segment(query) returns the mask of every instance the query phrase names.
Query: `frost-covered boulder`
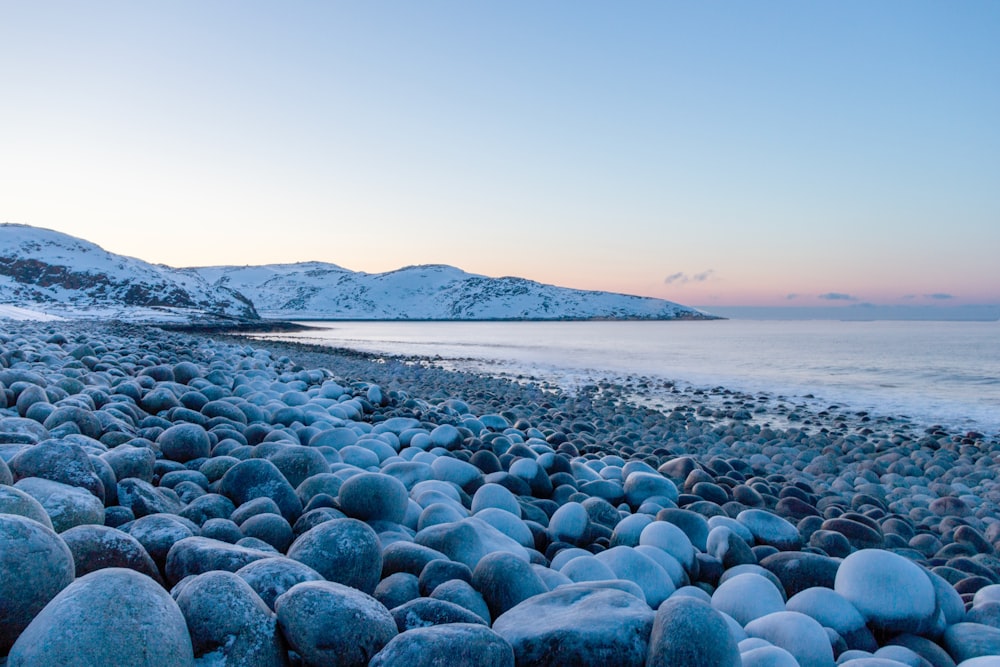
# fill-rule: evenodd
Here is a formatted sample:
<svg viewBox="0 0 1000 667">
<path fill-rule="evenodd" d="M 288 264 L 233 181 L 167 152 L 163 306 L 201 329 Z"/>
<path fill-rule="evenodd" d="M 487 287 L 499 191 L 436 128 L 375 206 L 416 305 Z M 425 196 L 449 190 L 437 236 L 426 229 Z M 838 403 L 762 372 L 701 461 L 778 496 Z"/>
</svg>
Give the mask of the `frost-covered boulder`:
<svg viewBox="0 0 1000 667">
<path fill-rule="evenodd" d="M 79 444 L 63 440 L 51 439 L 23 449 L 9 461 L 9 465 L 15 480 L 33 477 L 42 478 L 72 486 L 84 488 L 103 502 L 105 498 L 105 488 L 100 478 L 95 472 L 88 455 Z"/>
<path fill-rule="evenodd" d="M 104 525 L 104 506 L 102 501 L 85 489 L 37 477 L 27 477 L 16 482 L 14 487 L 33 497 L 46 511 L 56 532 L 61 532 L 78 525 L 94 524 Z"/>
<path fill-rule="evenodd" d="M 493 630 L 512 645 L 518 665 L 531 666 L 619 665 L 624 667 L 644 665 L 647 655 L 648 642 L 655 614 L 643 600 L 619 590 L 594 588 L 584 584 L 574 584 L 530 598 L 511 609 L 495 620 Z"/>
<path fill-rule="evenodd" d="M 276 556 L 251 562 L 236 571 L 236 575 L 244 579 L 261 598 L 269 608 L 273 609 L 276 598 L 297 584 L 307 581 L 320 581 L 324 578 L 313 569 L 304 564 L 289 558 Z"/>
<path fill-rule="evenodd" d="M 362 473 L 345 480 L 339 490 L 338 500 L 341 510 L 350 517 L 364 521 L 377 520 L 400 523 L 404 520 L 408 504 L 408 495 L 406 487 L 396 478 L 380 473 Z"/>
<path fill-rule="evenodd" d="M 307 531 L 297 538 L 288 549 L 287 556 L 308 566 L 328 580 L 352 587 L 369 594 L 373 592 L 379 581 L 382 570 L 382 555 L 378 536 L 368 525 L 358 520 L 349 518 L 327 521 Z"/>
<path fill-rule="evenodd" d="M 527 562 L 530 558 L 524 547 L 516 541 L 487 523 L 473 516 L 457 522 L 434 525 L 419 531 L 414 539 L 416 543 L 431 548 L 444 554 L 452 560 L 463 563 L 474 570 L 479 561 L 488 554 L 500 551 L 511 553 Z"/>
<path fill-rule="evenodd" d="M 23 516 L 0 513 L 0 656 L 5 655 L 19 635 L 50 600 L 73 581 L 75 572 L 72 553 L 60 537 L 48 526 Z"/>
<path fill-rule="evenodd" d="M 801 613 L 790 611 L 780 611 L 755 619 L 746 625 L 745 630 L 748 636 L 761 638 L 789 652 L 798 662 L 801 667 L 833 667 L 835 663 L 832 647 L 826 630 L 814 619 Z"/>
<path fill-rule="evenodd" d="M 176 595 L 176 601 L 186 621 L 195 656 L 200 657 L 210 654 L 225 660 L 225 664 L 252 667 L 278 667 L 287 664 L 287 652 L 274 615 L 264 602 L 244 580 L 235 574 L 223 571 L 214 571 L 198 575 L 182 583 Z"/>
<path fill-rule="evenodd" d="M 513 667 L 515 663 L 513 650 L 509 643 L 489 628 L 479 624 L 452 623 L 445 625 L 438 625 L 410 630 L 393 638 L 369 663 L 369 667 L 394 667 L 398 665 L 409 667 L 443 667 L 447 665 L 476 665 L 480 667 Z"/>
<path fill-rule="evenodd" d="M 527 561 L 507 552 L 494 552 L 483 557 L 473 570 L 472 586 L 480 592 L 488 605 L 491 615 L 496 618 L 524 600 L 549 591 Z"/>
<path fill-rule="evenodd" d="M 175 584 L 188 576 L 199 574 L 214 570 L 233 572 L 254 561 L 274 557 L 274 553 L 245 547 L 201 536 L 183 538 L 171 547 L 166 557 L 165 572 L 169 584 Z"/>
<path fill-rule="evenodd" d="M 152 579 L 130 569 L 110 568 L 96 571 L 77 579 L 58 594 L 32 621 L 14 644 L 8 657 L 7 667 L 57 667 L 81 663 L 81 657 L 86 656 L 86 664 L 105 665 L 133 665 L 137 667 L 194 667 L 194 655 L 185 620 L 178 606 L 166 591 Z"/>
<path fill-rule="evenodd" d="M 89 525 L 81 525 L 65 531 L 60 535 L 73 554 L 76 575 L 81 576 L 103 568 L 128 568 L 146 575 L 162 584 L 161 578 L 156 565 L 148 553 L 139 541 L 127 533 L 107 526 Z"/>
<path fill-rule="evenodd" d="M 52 523 L 44 508 L 34 497 L 15 487 L 0 484 L 0 514 L 12 514 L 26 517 L 35 520 L 52 530 Z"/>
<path fill-rule="evenodd" d="M 335 665 L 347 667 L 364 667 L 397 633 L 396 623 L 387 608 L 372 597 L 356 589 L 333 582 L 321 581 L 298 584 L 276 599 L 275 606 L 280 627 L 291 648 L 299 654 L 307 665 Z"/>
</svg>

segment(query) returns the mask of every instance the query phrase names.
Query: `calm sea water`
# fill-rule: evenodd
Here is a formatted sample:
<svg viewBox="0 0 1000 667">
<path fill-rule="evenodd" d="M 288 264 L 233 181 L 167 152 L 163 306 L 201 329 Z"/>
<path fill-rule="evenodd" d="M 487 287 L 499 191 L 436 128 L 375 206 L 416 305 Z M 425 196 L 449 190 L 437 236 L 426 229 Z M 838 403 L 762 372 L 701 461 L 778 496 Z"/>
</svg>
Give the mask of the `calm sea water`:
<svg viewBox="0 0 1000 667">
<path fill-rule="evenodd" d="M 438 357 L 449 366 L 507 376 L 527 375 L 568 387 L 597 379 L 641 376 L 696 387 L 717 387 L 786 397 L 814 402 L 818 406 L 834 403 L 887 416 L 906 416 L 920 424 L 939 424 L 994 433 L 1000 431 L 1000 322 L 873 322 L 726 320 L 701 322 L 309 322 L 320 329 L 270 337 L 344 347 L 389 355 Z"/>
</svg>

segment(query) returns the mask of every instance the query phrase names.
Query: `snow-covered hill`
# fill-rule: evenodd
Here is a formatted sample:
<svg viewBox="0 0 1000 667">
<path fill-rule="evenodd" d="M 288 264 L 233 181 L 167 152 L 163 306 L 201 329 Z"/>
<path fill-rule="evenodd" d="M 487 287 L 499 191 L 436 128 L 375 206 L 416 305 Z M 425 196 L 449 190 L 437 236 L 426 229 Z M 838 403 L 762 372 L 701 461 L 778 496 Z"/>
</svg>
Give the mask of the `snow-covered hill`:
<svg viewBox="0 0 1000 667">
<path fill-rule="evenodd" d="M 385 273 L 373 274 L 350 271 L 334 264 L 308 263 L 239 267 L 210 267 L 189 269 L 217 286 L 231 288 L 249 297 L 263 317 L 281 319 L 365 319 L 478 320 L 507 319 L 700 319 L 708 317 L 702 312 L 664 300 L 602 292 L 577 290 L 553 286 L 515 277 L 494 278 L 468 273 L 454 267 L 441 265 L 412 266 Z"/>
<path fill-rule="evenodd" d="M 54 231 L 10 223 L 0 225 L 0 319 L 75 317 L 152 321 L 189 321 L 201 319 L 255 320 L 260 316 L 273 319 L 471 320 L 514 319 L 699 319 L 710 317 L 700 311 L 660 299 L 557 287 L 515 277 L 491 278 L 443 265 L 412 266 L 378 275 L 352 271 L 336 265 L 318 262 L 237 267 L 172 268 L 110 253 L 90 242 Z"/>
<path fill-rule="evenodd" d="M 24 318 L 52 316 L 164 321 L 189 321 L 197 319 L 258 319 L 251 301 L 227 288 L 211 285 L 198 275 L 107 252 L 95 244 L 58 232 L 24 225 L 4 223 L 0 225 L 0 303 L 12 307 L 0 310 L 0 316 Z"/>
</svg>

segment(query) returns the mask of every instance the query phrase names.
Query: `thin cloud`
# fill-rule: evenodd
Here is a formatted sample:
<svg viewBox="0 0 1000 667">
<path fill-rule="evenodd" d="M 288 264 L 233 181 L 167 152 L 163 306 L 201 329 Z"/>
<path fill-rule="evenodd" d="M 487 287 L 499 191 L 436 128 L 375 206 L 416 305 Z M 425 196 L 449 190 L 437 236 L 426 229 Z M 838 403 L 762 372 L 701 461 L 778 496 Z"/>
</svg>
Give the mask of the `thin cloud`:
<svg viewBox="0 0 1000 667">
<path fill-rule="evenodd" d="M 705 282 L 712 278 L 715 273 L 711 268 L 702 272 L 692 275 L 682 272 L 678 272 L 670 275 L 665 278 L 664 282 L 669 285 L 684 285 L 692 282 L 699 283 Z"/>
<path fill-rule="evenodd" d="M 935 300 L 947 300 L 955 298 L 953 295 L 946 293 L 933 293 L 924 295 L 924 298 Z"/>
<path fill-rule="evenodd" d="M 800 295 L 796 293 L 790 293 L 785 296 L 786 301 L 787 300 L 793 300 L 798 299 Z"/>
<path fill-rule="evenodd" d="M 832 301 L 858 301 L 857 297 L 844 293 L 831 292 L 827 293 L 818 295 L 820 299 Z"/>
</svg>

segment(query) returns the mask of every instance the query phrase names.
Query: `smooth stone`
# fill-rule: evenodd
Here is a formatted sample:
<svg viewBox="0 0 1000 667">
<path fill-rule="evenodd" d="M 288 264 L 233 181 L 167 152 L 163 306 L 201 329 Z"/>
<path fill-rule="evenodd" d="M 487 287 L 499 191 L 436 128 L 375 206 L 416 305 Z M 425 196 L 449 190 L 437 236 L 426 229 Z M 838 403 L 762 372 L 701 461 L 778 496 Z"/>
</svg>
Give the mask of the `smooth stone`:
<svg viewBox="0 0 1000 667">
<path fill-rule="evenodd" d="M 490 525 L 522 546 L 529 549 L 534 547 L 534 537 L 531 531 L 523 521 L 510 513 L 496 508 L 485 508 L 475 515 L 477 519 Z"/>
<path fill-rule="evenodd" d="M 53 528 L 58 534 L 75 526 L 92 524 L 97 525 L 104 525 L 104 505 L 97 497 L 84 489 L 37 477 L 29 477 L 17 481 L 13 487 L 31 496 L 43 507 L 51 522 Z"/>
<path fill-rule="evenodd" d="M 786 595 L 792 596 L 805 589 L 820 586 L 828 588 L 834 588 L 836 576 L 841 563 L 835 559 L 823 555 L 804 552 L 781 552 L 764 558 L 760 561 L 760 565 L 775 575 L 781 583 Z"/>
<path fill-rule="evenodd" d="M 214 570 L 222 570 L 234 572 L 251 562 L 275 556 L 274 554 L 261 550 L 248 548 L 201 536 L 183 538 L 171 546 L 167 555 L 164 569 L 168 583 L 175 585 L 187 576 L 199 574 Z"/>
<path fill-rule="evenodd" d="M 459 579 L 471 583 L 473 574 L 471 570 L 463 564 L 445 559 L 439 559 L 429 562 L 421 571 L 418 578 L 421 594 L 429 596 L 438 585 L 450 580 Z"/>
<path fill-rule="evenodd" d="M 782 648 L 771 645 L 750 649 L 741 653 L 741 667 L 800 667 L 799 663 L 792 654 Z"/>
<path fill-rule="evenodd" d="M 450 482 L 464 488 L 482 478 L 483 474 L 481 470 L 472 464 L 449 456 L 440 456 L 435 459 L 431 465 L 433 479 Z M 454 428 L 444 424 L 434 431 L 444 428 Z"/>
<path fill-rule="evenodd" d="M 515 662 L 513 649 L 507 641 L 485 626 L 477 624 L 454 623 L 414 629 L 393 638 L 369 663 L 369 667 L 395 667 L 400 664 L 409 667 L 441 667 L 445 665 L 475 665 L 479 667 L 513 667 Z"/>
<path fill-rule="evenodd" d="M 283 556 L 276 556 L 253 561 L 236 570 L 235 574 L 245 581 L 257 594 L 268 607 L 273 610 L 276 598 L 297 584 L 308 581 L 323 581 L 323 576 L 305 564 Z"/>
<path fill-rule="evenodd" d="M 127 478 L 118 482 L 117 491 L 119 504 L 130 509 L 136 517 L 160 513 L 177 514 L 183 510 L 183 505 L 177 497 L 169 495 L 170 491 L 158 488 L 149 483 L 137 478 Z"/>
<path fill-rule="evenodd" d="M 129 534 L 122 531 L 104 526 L 90 525 L 81 525 L 65 531 L 60 535 L 73 554 L 76 576 L 79 577 L 102 568 L 128 568 L 146 575 L 159 583 L 163 583 L 156 564 L 141 543 Z"/>
<path fill-rule="evenodd" d="M 634 509 L 638 508 L 643 502 L 652 497 L 661 496 L 673 502 L 677 501 L 679 495 L 676 487 L 671 480 L 659 474 L 644 472 L 634 472 L 628 476 L 623 485 L 623 489 L 626 501 Z"/>
<path fill-rule="evenodd" d="M 457 604 L 438 599 L 419 597 L 390 609 L 399 632 L 403 633 L 413 629 L 452 623 L 469 623 L 486 625 L 485 621 L 475 613 Z"/>
<path fill-rule="evenodd" d="M 631 514 L 621 519 L 614 527 L 610 541 L 610 547 L 621 546 L 635 547 L 639 545 L 643 530 L 654 521 L 653 517 L 643 514 Z"/>
<path fill-rule="evenodd" d="M 278 667 L 289 664 L 283 638 L 278 630 L 276 618 L 266 604 L 244 580 L 235 574 L 223 571 L 212 571 L 193 577 L 177 587 L 175 599 L 187 623 L 195 657 L 209 656 L 214 660 L 223 660 L 225 664 L 259 667 Z"/>
<path fill-rule="evenodd" d="M 698 513 L 686 509 L 668 508 L 659 512 L 656 517 L 657 521 L 665 521 L 677 526 L 684 532 L 693 546 L 700 551 L 705 552 L 709 530 L 707 519 Z"/>
<path fill-rule="evenodd" d="M 38 522 L 50 529 L 53 528 L 51 520 L 42 505 L 33 497 L 20 489 L 7 485 L 0 485 L 0 514 L 10 514 L 22 516 Z"/>
<path fill-rule="evenodd" d="M 787 651 L 796 659 L 801 667 L 834 667 L 833 651 L 828 634 L 818 622 L 807 615 L 792 611 L 779 611 L 753 620 L 744 627 L 748 636 L 762 638 Z"/>
<path fill-rule="evenodd" d="M 349 516 L 363 521 L 380 520 L 401 523 L 406 515 L 408 496 L 406 487 L 396 478 L 380 473 L 363 473 L 351 477 L 344 482 L 340 488 L 338 499 L 342 511 Z"/>
<path fill-rule="evenodd" d="M 492 616 L 483 596 L 469 582 L 459 579 L 453 579 L 437 585 L 430 594 L 430 598 L 444 600 L 456 604 L 474 613 L 482 619 L 485 623 L 490 624 L 492 620 Z"/>
<path fill-rule="evenodd" d="M 937 597 L 933 583 L 920 567 L 903 557 L 891 552 L 872 549 L 853 552 L 840 565 L 836 575 L 834 589 L 859 610 L 873 629 L 900 632 L 924 627 L 933 622 L 937 615 Z"/>
<path fill-rule="evenodd" d="M 103 502 L 105 498 L 105 488 L 86 452 L 80 445 L 68 441 L 51 439 L 23 449 L 8 462 L 9 467 L 15 481 L 27 478 L 41 478 L 68 485 L 85 489 Z"/>
<path fill-rule="evenodd" d="M 482 594 L 493 618 L 497 618 L 516 605 L 531 597 L 547 592 L 548 588 L 537 575 L 528 562 L 510 553 L 501 551 L 488 554 L 481 559 L 473 570 L 472 586 Z"/>
<path fill-rule="evenodd" d="M 590 534 L 590 516 L 585 507 L 577 502 L 569 502 L 559 507 L 552 515 L 549 521 L 548 529 L 555 540 L 566 542 L 573 545 L 583 543 Z"/>
<path fill-rule="evenodd" d="M 631 581 L 638 585 L 643 592 L 645 599 L 651 608 L 655 609 L 674 592 L 675 587 L 667 572 L 657 563 L 649 557 L 631 547 L 619 546 L 610 548 L 595 555 L 596 558 L 614 572 L 619 578 Z"/>
<path fill-rule="evenodd" d="M 0 514 L 0 656 L 5 655 L 21 633 L 44 607 L 62 590 L 74 580 L 75 567 L 72 553 L 65 543 L 49 526 L 20 515 Z"/>
<path fill-rule="evenodd" d="M 263 455 L 266 459 L 275 465 L 293 488 L 297 488 L 305 480 L 314 475 L 330 473 L 330 466 L 320 450 L 304 446 L 294 445 L 282 445 L 275 450 Z"/>
<path fill-rule="evenodd" d="M 440 551 L 412 542 L 400 541 L 388 545 L 382 551 L 382 570 L 381 574 L 383 578 L 397 572 L 405 572 L 419 577 L 428 564 L 436 560 L 448 561 L 448 557 Z"/>
<path fill-rule="evenodd" d="M 592 588 L 585 584 L 576 584 L 532 597 L 517 605 L 495 620 L 493 630 L 513 646 L 517 665 L 527 667 L 593 665 L 640 666 L 645 663 L 654 614 L 647 604 L 629 593 L 613 589 Z"/>
<path fill-rule="evenodd" d="M 245 502 L 260 497 L 268 497 L 276 503 L 285 519 L 293 524 L 302 511 L 302 504 L 294 489 L 276 466 L 266 459 L 249 459 L 240 462 L 228 470 L 219 482 L 218 492 L 230 498 L 237 507 Z"/>
<path fill-rule="evenodd" d="M 757 559 L 747 542 L 728 526 L 719 525 L 711 528 L 707 540 L 706 553 L 718 560 L 726 568 L 747 564 L 757 564 Z"/>
<path fill-rule="evenodd" d="M 942 642 L 954 660 L 959 663 L 974 658 L 989 656 L 1000 656 L 1000 629 L 976 623 L 963 622 L 949 626 L 944 633 Z"/>
<path fill-rule="evenodd" d="M 231 517 L 235 510 L 235 505 L 227 498 L 219 494 L 209 493 L 194 499 L 182 510 L 178 514 L 200 526 L 209 520 L 214 518 L 218 519 Z"/>
<path fill-rule="evenodd" d="M 58 667 L 77 664 L 110 665 L 133 665 L 137 667 L 193 667 L 195 663 L 191 641 L 183 614 L 169 594 L 155 581 L 131 569 L 110 568 L 96 571 L 78 578 L 60 592 L 38 614 L 13 645 L 7 660 L 7 667 Z"/>
<path fill-rule="evenodd" d="M 725 613 L 744 626 L 756 619 L 785 609 L 785 603 L 782 594 L 770 580 L 758 574 L 747 573 L 737 575 L 721 583 L 712 595 L 711 606 L 718 611 Z"/>
<path fill-rule="evenodd" d="M 398 634 L 395 621 L 387 608 L 372 597 L 359 590 L 330 581 L 316 581 L 299 583 L 277 598 L 275 605 L 279 625 L 291 648 L 301 656 L 306 665 L 335 665 L 345 667 L 365 667 L 384 646 Z"/>
<path fill-rule="evenodd" d="M 184 423 L 172 426 L 159 435 L 156 442 L 165 458 L 183 463 L 191 460 L 210 457 L 211 449 L 211 440 L 203 427 L 196 424 Z"/>
<path fill-rule="evenodd" d="M 724 617 L 704 601 L 691 597 L 674 595 L 662 603 L 656 612 L 650 638 L 646 667 L 700 667 L 704 665 L 715 665 L 721 667 L 741 667 L 740 651 Z"/>
<path fill-rule="evenodd" d="M 273 547 L 278 552 L 285 553 L 288 548 L 295 538 L 292 528 L 286 520 L 281 516 L 273 514 L 259 514 L 249 518 L 239 526 L 243 534 L 247 537 L 259 539 Z"/>
<path fill-rule="evenodd" d="M 592 556 L 588 555 L 572 559 L 560 568 L 559 572 L 575 582 L 596 581 L 609 580 L 619 578 L 609 567 Z"/>
<path fill-rule="evenodd" d="M 848 648 L 873 651 L 878 648 L 875 638 L 867 627 L 863 616 L 853 605 L 834 590 L 824 587 L 813 587 L 804 590 L 792 596 L 785 605 L 786 610 L 802 613 L 814 619 L 823 626 L 834 629 L 847 643 Z"/>
<path fill-rule="evenodd" d="M 756 509 L 750 509 L 740 512 L 736 517 L 738 521 L 748 528 L 758 544 L 771 545 L 782 551 L 798 550 L 801 546 L 802 541 L 797 527 L 781 517 L 764 510 Z"/>
<path fill-rule="evenodd" d="M 639 544 L 651 546 L 661 549 L 675 559 L 689 572 L 693 570 L 696 558 L 694 547 L 687 535 L 681 528 L 669 522 L 656 520 L 645 527 L 640 535 Z"/>
<path fill-rule="evenodd" d="M 500 509 L 511 513 L 520 518 L 522 514 L 521 507 L 513 493 L 501 485 L 493 483 L 487 483 L 476 490 L 472 498 L 471 509 L 473 515 L 483 509 L 490 507 Z"/>
<path fill-rule="evenodd" d="M 414 539 L 417 544 L 428 547 L 446 555 L 450 559 L 464 564 L 473 570 L 482 558 L 491 553 L 498 552 L 508 552 L 527 562 L 531 559 L 524 547 L 516 541 L 487 523 L 473 517 L 456 522 L 431 526 L 418 532 Z"/>
<path fill-rule="evenodd" d="M 927 663 L 933 667 L 955 667 L 956 663 L 942 646 L 928 638 L 910 634 L 904 634 L 893 637 L 890 641 L 890 645 L 904 646 L 920 656 L 926 663 L 922 663 L 920 667 L 926 667 Z"/>
<path fill-rule="evenodd" d="M 312 568 L 327 580 L 351 587 L 368 594 L 373 592 L 380 579 L 383 565 L 380 542 L 374 530 L 364 523 L 355 519 L 347 518 L 328 521 L 318 525 L 299 536 L 288 549 L 287 556 Z"/>
<path fill-rule="evenodd" d="M 138 518 L 128 526 L 128 533 L 140 542 L 156 564 L 162 571 L 165 566 L 167 555 L 173 545 L 183 539 L 195 536 L 198 531 L 197 526 L 189 522 L 185 522 L 181 517 L 167 514 L 156 514 Z"/>
<path fill-rule="evenodd" d="M 419 598 L 421 594 L 418 576 L 405 572 L 396 572 L 383 578 L 376 587 L 373 593 L 374 598 L 391 610 L 403 604 Z"/>
</svg>

